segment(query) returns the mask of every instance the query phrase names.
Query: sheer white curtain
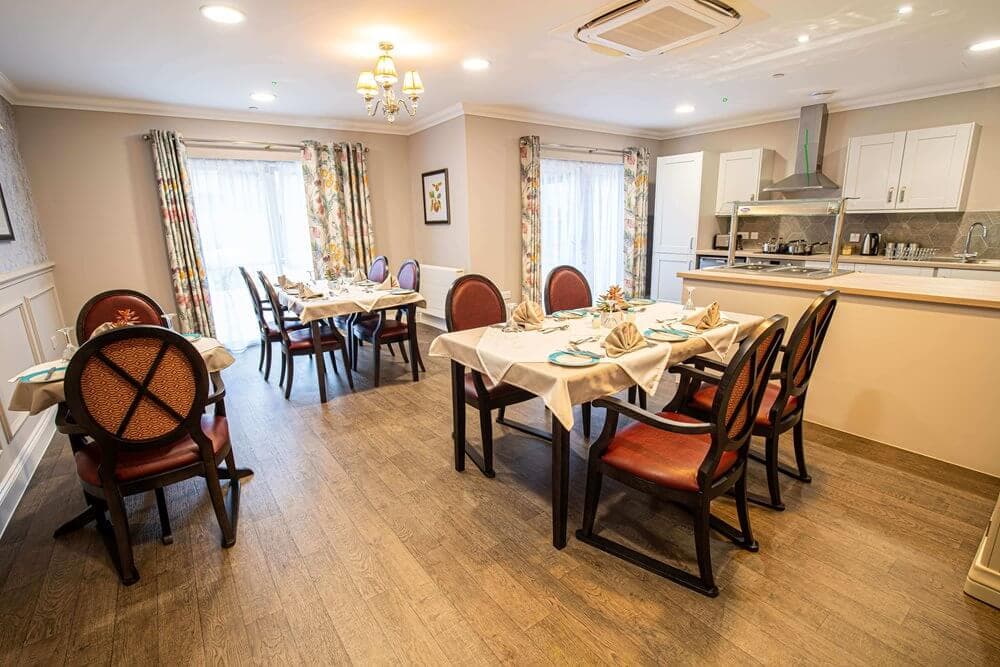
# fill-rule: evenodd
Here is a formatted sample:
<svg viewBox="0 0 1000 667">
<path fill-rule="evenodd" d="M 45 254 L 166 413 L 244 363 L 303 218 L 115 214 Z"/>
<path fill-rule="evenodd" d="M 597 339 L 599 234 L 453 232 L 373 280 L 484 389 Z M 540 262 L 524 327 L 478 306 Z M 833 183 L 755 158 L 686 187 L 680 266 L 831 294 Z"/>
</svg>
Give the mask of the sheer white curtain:
<svg viewBox="0 0 1000 667">
<path fill-rule="evenodd" d="M 301 164 L 296 161 L 276 161 L 188 158 L 188 165 L 217 333 L 218 338 L 233 350 L 241 350 L 259 341 L 259 332 L 248 291 L 237 268 L 242 265 L 256 278 L 256 271 L 262 269 L 272 278 L 281 273 L 305 276 L 311 265 L 305 195 Z"/>
<path fill-rule="evenodd" d="M 595 296 L 612 284 L 621 284 L 624 276 L 623 255 L 624 231 L 624 168 L 622 164 L 614 164 L 543 158 L 541 162 L 540 202 L 541 206 L 541 269 L 544 277 L 556 266 L 566 264 L 576 267 L 587 277 Z"/>
</svg>

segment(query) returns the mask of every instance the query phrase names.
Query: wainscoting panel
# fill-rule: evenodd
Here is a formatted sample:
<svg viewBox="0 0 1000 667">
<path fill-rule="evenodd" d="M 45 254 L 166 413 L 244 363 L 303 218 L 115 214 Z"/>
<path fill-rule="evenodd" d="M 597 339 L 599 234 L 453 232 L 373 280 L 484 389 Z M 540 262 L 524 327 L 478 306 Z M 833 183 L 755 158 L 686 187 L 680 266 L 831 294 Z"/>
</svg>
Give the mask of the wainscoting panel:
<svg viewBox="0 0 1000 667">
<path fill-rule="evenodd" d="M 55 431 L 53 422 L 54 408 L 40 415 L 30 416 L 26 413 L 7 411 L 7 405 L 15 387 L 6 381 L 26 368 L 43 361 L 57 358 L 63 347 L 53 348 L 51 340 L 65 322 L 54 283 L 53 264 L 47 263 L 0 276 L 0 402 L 0 511 L 0 535 L 7 525 Z"/>
</svg>

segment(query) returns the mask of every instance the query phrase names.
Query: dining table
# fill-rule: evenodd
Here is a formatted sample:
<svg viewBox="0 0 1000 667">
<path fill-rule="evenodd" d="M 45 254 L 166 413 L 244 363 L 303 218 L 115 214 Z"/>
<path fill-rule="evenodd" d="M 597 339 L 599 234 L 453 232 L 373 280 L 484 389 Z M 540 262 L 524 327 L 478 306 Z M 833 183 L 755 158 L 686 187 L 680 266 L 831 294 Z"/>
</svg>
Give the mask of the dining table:
<svg viewBox="0 0 1000 667">
<path fill-rule="evenodd" d="M 680 304 L 656 302 L 632 308 L 623 316 L 633 322 L 644 337 L 645 346 L 618 357 L 609 357 L 604 350 L 603 342 L 612 329 L 600 326 L 600 319 L 590 308 L 549 317 L 532 330 L 501 324 L 441 334 L 431 343 L 429 355 L 450 358 L 455 468 L 461 472 L 465 467 L 466 433 L 465 369 L 479 371 L 493 383 L 508 383 L 540 397 L 551 413 L 551 470 L 552 544 L 560 550 L 567 544 L 570 432 L 575 424 L 573 407 L 637 386 L 650 395 L 654 394 L 666 369 L 702 354 L 713 354 L 721 360 L 764 319 L 760 316 L 725 311 L 719 326 L 703 332 L 676 323 L 688 313 Z M 594 358 L 583 366 L 562 366 L 550 360 L 554 353 L 578 351 Z M 658 331 L 669 331 L 676 327 L 675 336 L 660 336 Z M 653 337 L 675 339 L 670 343 Z"/>
<path fill-rule="evenodd" d="M 389 289 L 378 289 L 378 285 L 370 283 L 343 285 L 331 281 L 327 283 L 315 283 L 303 285 L 294 290 L 278 286 L 277 291 L 281 304 L 298 317 L 301 323 L 310 325 L 322 404 L 327 402 L 326 371 L 321 345 L 321 323 L 327 320 L 331 328 L 336 330 L 333 319 L 340 316 L 354 316 L 397 308 L 406 310 L 408 322 L 415 323 L 416 307 L 426 307 L 426 299 L 417 291 L 397 288 Z M 410 354 L 410 362 L 413 381 L 419 381 L 418 354 Z M 408 342 L 413 350 L 417 349 L 416 326 L 409 326 Z M 348 325 L 348 338 L 353 324 L 353 318 Z M 306 297 L 306 288 L 313 293 Z"/>
</svg>

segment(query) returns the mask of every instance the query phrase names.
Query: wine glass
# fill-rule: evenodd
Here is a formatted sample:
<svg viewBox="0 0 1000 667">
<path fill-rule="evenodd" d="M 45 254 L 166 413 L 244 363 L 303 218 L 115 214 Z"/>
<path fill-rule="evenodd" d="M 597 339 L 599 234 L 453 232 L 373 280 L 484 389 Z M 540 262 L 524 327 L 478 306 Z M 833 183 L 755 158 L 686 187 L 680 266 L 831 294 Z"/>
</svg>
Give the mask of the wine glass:
<svg viewBox="0 0 1000 667">
<path fill-rule="evenodd" d="M 176 331 L 174 324 L 175 319 L 176 321 L 176 313 L 164 313 L 162 316 L 165 322 L 166 328 L 171 330 Z"/>
<path fill-rule="evenodd" d="M 51 339 L 53 350 L 58 349 L 62 346 L 60 355 L 60 359 L 64 361 L 69 361 L 78 348 L 74 341 L 74 329 L 70 327 L 57 329 L 59 335 L 53 335 Z"/>
<path fill-rule="evenodd" d="M 686 287 L 687 297 L 682 310 L 685 312 L 691 312 L 695 310 L 694 297 L 695 287 Z"/>
</svg>

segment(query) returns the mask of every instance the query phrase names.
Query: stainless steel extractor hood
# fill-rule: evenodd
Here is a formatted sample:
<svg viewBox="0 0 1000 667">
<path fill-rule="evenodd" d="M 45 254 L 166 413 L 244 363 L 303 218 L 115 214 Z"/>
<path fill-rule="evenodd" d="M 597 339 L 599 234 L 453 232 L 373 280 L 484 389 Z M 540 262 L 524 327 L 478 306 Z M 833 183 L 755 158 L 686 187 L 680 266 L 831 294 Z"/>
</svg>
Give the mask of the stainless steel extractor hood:
<svg viewBox="0 0 1000 667">
<path fill-rule="evenodd" d="M 823 153 L 828 112 L 826 103 L 801 107 L 796 155 L 795 173 L 763 189 L 766 192 L 772 192 L 793 194 L 798 193 L 807 194 L 811 197 L 833 197 L 839 193 L 841 187 L 822 173 Z"/>
</svg>

